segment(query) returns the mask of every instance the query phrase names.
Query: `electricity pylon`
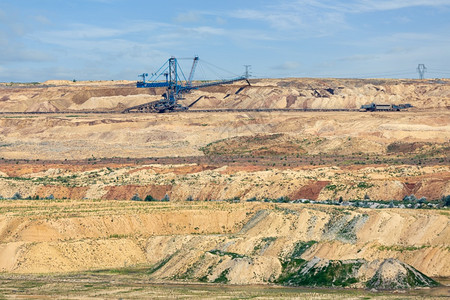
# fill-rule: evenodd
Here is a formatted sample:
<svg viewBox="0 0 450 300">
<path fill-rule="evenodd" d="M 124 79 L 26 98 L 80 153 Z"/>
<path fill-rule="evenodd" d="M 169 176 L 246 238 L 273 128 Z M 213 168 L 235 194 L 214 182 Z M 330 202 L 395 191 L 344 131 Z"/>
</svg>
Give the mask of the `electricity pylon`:
<svg viewBox="0 0 450 300">
<path fill-rule="evenodd" d="M 419 72 L 419 77 L 420 79 L 424 79 L 424 75 L 427 69 L 424 64 L 419 64 L 417 68 L 418 74 Z"/>
</svg>

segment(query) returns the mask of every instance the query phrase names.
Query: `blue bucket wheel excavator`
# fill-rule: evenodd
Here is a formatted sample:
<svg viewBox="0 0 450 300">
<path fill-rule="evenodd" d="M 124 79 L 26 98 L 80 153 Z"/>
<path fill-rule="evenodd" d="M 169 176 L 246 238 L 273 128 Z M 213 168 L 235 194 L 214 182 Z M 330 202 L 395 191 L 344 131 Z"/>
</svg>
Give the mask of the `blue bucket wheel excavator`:
<svg viewBox="0 0 450 300">
<path fill-rule="evenodd" d="M 138 81 L 136 85 L 139 88 L 166 88 L 163 99 L 131 107 L 124 110 L 123 113 L 158 113 L 178 111 L 183 111 L 190 108 L 182 105 L 178 101 L 183 99 L 183 94 L 188 93 L 192 90 L 219 85 L 232 83 L 237 81 L 246 80 L 249 85 L 248 76 L 248 72 L 244 75 L 230 79 L 213 81 L 199 84 L 193 84 L 193 79 L 195 71 L 199 61 L 199 57 L 197 55 L 193 60 L 191 70 L 187 79 L 185 78 L 182 70 L 178 63 L 177 59 L 174 57 L 169 58 L 167 62 L 155 73 L 151 76 L 150 80 L 146 81 L 147 73 L 140 74 L 139 77 L 142 77 L 142 81 Z M 160 79 L 164 76 L 163 80 Z M 190 106 L 194 104 L 193 102 Z"/>
</svg>

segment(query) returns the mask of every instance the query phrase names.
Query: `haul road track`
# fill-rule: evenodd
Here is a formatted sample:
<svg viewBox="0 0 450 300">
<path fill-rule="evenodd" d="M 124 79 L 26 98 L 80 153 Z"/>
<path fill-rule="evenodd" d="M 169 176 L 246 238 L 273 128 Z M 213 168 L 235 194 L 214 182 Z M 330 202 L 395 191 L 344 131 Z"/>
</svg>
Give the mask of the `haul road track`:
<svg viewBox="0 0 450 300">
<path fill-rule="evenodd" d="M 202 109 L 198 110 L 171 111 L 163 112 L 166 113 L 199 113 L 210 112 L 214 113 L 227 112 L 358 112 L 358 109 Z M 72 114 L 76 113 L 89 114 L 118 114 L 123 112 L 121 111 L 59 111 L 57 112 L 0 112 L 0 115 L 15 115 L 54 114 Z M 127 113 L 128 114 L 143 114 L 138 112 L 132 113 Z M 157 114 L 155 111 L 153 114 Z"/>
</svg>

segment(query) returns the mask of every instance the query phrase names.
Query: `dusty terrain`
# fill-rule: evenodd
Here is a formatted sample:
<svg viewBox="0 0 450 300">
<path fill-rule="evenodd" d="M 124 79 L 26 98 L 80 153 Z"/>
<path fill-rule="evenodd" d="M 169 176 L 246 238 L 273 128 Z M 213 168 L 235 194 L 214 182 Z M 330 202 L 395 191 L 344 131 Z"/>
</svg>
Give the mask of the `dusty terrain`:
<svg viewBox="0 0 450 300">
<path fill-rule="evenodd" d="M 191 298 L 212 299 L 324 299 L 329 300 L 342 298 L 358 300 L 363 298 L 368 299 L 444 299 L 448 294 L 447 287 L 401 291 L 400 292 L 356 290 L 345 289 L 303 288 L 268 286 L 261 285 L 257 286 L 248 286 L 225 285 L 198 283 L 183 283 L 179 284 L 155 283 L 148 279 L 148 276 L 135 272 L 90 273 L 85 272 L 80 274 L 50 275 L 45 276 L 39 275 L 0 275 L 0 295 L 7 299 L 34 299 L 47 298 L 49 294 L 54 299 L 184 299 Z"/>
<path fill-rule="evenodd" d="M 438 112 L 363 113 L 357 112 L 325 112 L 219 113 L 188 113 L 145 115 L 46 115 L 0 116 L 0 175 L 1 197 L 12 197 L 17 191 L 24 197 L 33 196 L 46 197 L 51 194 L 75 198 L 130 199 L 136 192 L 142 197 L 151 195 L 160 199 L 167 193 L 175 200 L 183 200 L 190 195 L 197 199 L 213 199 L 281 197 L 317 199 L 361 199 L 366 195 L 375 200 L 400 200 L 411 193 L 434 201 L 450 193 L 449 166 L 450 111 Z M 113 159 L 124 158 L 127 163 L 115 164 Z M 76 165 L 90 166 L 86 171 Z M 162 158 L 163 170 L 153 164 L 160 164 Z M 101 161 L 106 158 L 112 159 L 111 163 Z"/>
<path fill-rule="evenodd" d="M 243 201 L 253 198 L 260 200 L 286 197 L 290 199 L 331 200 L 349 200 L 369 198 L 376 201 L 383 200 L 402 200 L 405 196 L 413 194 L 418 198 L 425 197 L 429 200 L 438 200 L 450 193 L 450 169 L 449 165 L 424 166 L 402 165 L 389 166 L 383 165 L 355 166 L 313 166 L 309 165 L 294 167 L 284 166 L 274 167 L 265 165 L 225 166 L 214 164 L 179 164 L 175 165 L 147 164 L 110 164 L 100 161 L 91 161 L 81 165 L 72 166 L 70 162 L 55 164 L 42 162 L 0 163 L 0 196 L 11 199 L 17 192 L 23 198 L 36 198 L 43 199 L 52 195 L 57 198 L 80 199 L 130 200 L 135 194 L 144 199 L 147 195 L 159 200 L 168 195 L 171 201 L 184 201 L 190 197 L 194 200 L 216 200 L 239 199 Z"/>
<path fill-rule="evenodd" d="M 350 112 L 312 112 L 230 113 L 188 113 L 144 115 L 67 115 L 0 115 L 0 134 L 1 156 L 6 159 L 82 159 L 96 157 L 139 157 L 191 156 L 204 155 L 200 148 L 222 139 L 261 134 L 272 134 L 283 133 L 299 140 L 305 139 L 314 144 L 309 146 L 309 153 L 316 154 L 321 152 L 336 155 L 346 155 L 359 152 L 385 154 L 389 145 L 395 142 L 413 143 L 417 142 L 442 144 L 448 142 L 450 134 L 450 110 L 429 112 L 370 113 Z M 300 149 L 294 152 L 286 151 L 279 153 L 284 155 L 303 154 Z"/>
<path fill-rule="evenodd" d="M 450 91 L 448 79 L 422 81 L 418 80 L 383 79 L 304 79 L 290 78 L 286 79 L 252 79 L 250 87 L 244 82 L 238 82 L 234 84 L 207 88 L 195 91 L 186 95 L 186 106 L 203 96 L 192 108 L 196 109 L 209 108 L 336 108 L 358 109 L 361 105 L 373 102 L 390 104 L 409 103 L 419 109 L 447 109 L 450 105 Z M 0 111 L 28 112 L 35 111 L 77 111 L 110 110 L 120 111 L 128 107 L 160 99 L 164 89 L 135 89 L 135 82 L 118 81 L 104 82 L 87 82 L 49 81 L 41 84 L 1 84 Z"/>
<path fill-rule="evenodd" d="M 408 80 L 268 79 L 251 81 L 251 86 L 238 84 L 195 91 L 187 95 L 185 102 L 189 104 L 201 97 L 192 109 L 231 108 L 278 108 L 355 109 L 367 103 L 411 103 L 414 108 L 401 112 L 300 112 L 296 111 L 244 112 L 198 112 L 163 114 L 119 114 L 124 108 L 159 99 L 162 90 L 136 89 L 131 82 L 47 82 L 43 84 L 3 84 L 0 88 L 0 112 L 18 112 L 0 114 L 0 200 L 0 220 L 0 272 L 23 274 L 78 272 L 103 272 L 108 275 L 126 272 L 142 275 L 151 282 L 198 282 L 244 284 L 286 284 L 279 279 L 302 273 L 309 266 L 358 265 L 358 275 L 346 281 L 351 287 L 363 287 L 390 274 L 406 278 L 412 268 L 432 277 L 450 277 L 449 213 L 447 208 L 421 209 L 374 209 L 311 204 L 262 202 L 268 199 L 348 200 L 399 201 L 410 194 L 422 201 L 439 201 L 450 193 L 450 89 L 448 80 L 417 81 Z M 128 201 L 132 200 L 171 200 L 167 202 Z M 20 114 L 20 112 L 46 112 L 46 114 Z M 391 284 L 379 283 L 380 289 Z"/>
</svg>

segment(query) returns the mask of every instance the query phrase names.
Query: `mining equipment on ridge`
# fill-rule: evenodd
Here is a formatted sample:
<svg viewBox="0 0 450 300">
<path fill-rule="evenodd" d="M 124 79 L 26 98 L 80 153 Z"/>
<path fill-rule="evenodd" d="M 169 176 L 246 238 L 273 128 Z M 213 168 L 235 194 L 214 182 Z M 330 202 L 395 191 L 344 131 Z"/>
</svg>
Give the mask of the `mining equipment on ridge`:
<svg viewBox="0 0 450 300">
<path fill-rule="evenodd" d="M 372 102 L 371 104 L 361 106 L 360 111 L 368 111 L 372 112 L 377 111 L 397 111 L 406 110 L 413 107 L 411 104 L 397 104 L 399 105 L 393 104 L 377 104 Z"/>
<path fill-rule="evenodd" d="M 249 85 L 248 76 L 248 71 L 245 75 L 229 79 L 213 81 L 197 84 L 193 84 L 193 79 L 195 71 L 199 61 L 199 56 L 194 57 L 192 66 L 187 80 L 176 58 L 172 57 L 155 73 L 151 77 L 149 81 L 146 81 L 147 73 L 141 74 L 142 80 L 137 82 L 137 88 L 166 88 L 166 92 L 162 95 L 163 99 L 135 106 L 126 109 L 121 113 L 159 113 L 179 111 L 184 111 L 197 102 L 200 98 L 195 101 L 189 106 L 184 106 L 177 101 L 184 99 L 183 94 L 188 93 L 192 90 L 207 87 L 232 83 L 237 81 L 246 80 Z M 165 81 L 160 79 L 165 77 Z"/>
</svg>

